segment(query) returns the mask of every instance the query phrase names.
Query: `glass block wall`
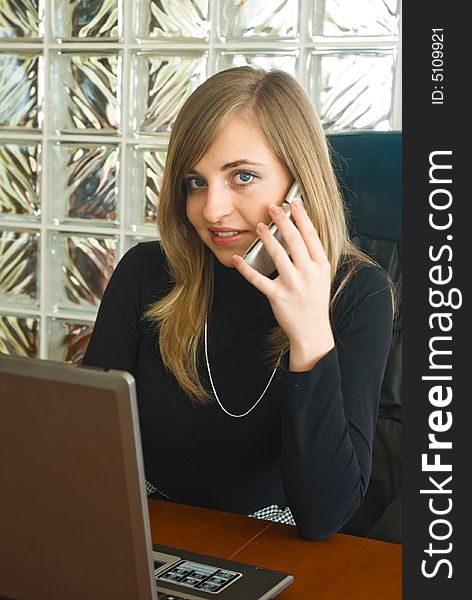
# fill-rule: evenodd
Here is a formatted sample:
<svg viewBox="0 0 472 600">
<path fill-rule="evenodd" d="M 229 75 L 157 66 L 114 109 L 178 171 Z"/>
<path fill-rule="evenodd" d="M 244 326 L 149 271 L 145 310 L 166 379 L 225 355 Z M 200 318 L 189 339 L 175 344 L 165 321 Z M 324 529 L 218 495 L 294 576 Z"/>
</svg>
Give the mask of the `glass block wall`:
<svg viewBox="0 0 472 600">
<path fill-rule="evenodd" d="M 326 130 L 375 129 L 400 129 L 400 0 L 0 0 L 0 353 L 77 362 L 83 355 L 104 288 L 120 256 L 139 240 L 156 238 L 155 219 L 168 137 L 177 112 L 190 93 L 211 74 L 236 65 L 252 64 L 265 68 L 281 68 L 296 76 L 311 96 Z"/>
</svg>

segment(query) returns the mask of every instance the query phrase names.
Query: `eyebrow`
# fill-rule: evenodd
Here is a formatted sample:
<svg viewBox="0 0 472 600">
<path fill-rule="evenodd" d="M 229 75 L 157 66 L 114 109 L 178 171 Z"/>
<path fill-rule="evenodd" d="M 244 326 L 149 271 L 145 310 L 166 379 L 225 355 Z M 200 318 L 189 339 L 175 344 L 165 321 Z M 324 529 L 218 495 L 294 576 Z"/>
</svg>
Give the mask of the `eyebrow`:
<svg viewBox="0 0 472 600">
<path fill-rule="evenodd" d="M 262 163 L 261 163 L 247 159 L 240 159 L 238 160 L 226 163 L 219 169 L 222 171 L 237 167 L 243 164 L 258 166 L 266 166 Z"/>
<path fill-rule="evenodd" d="M 228 162 L 221 166 L 220 171 L 224 172 L 225 171 L 242 165 L 255 166 L 260 166 L 264 167 L 265 165 L 261 163 L 247 159 L 239 159 L 234 161 Z M 197 169 L 194 168 L 189 171 L 193 174 L 200 175 Z"/>
</svg>

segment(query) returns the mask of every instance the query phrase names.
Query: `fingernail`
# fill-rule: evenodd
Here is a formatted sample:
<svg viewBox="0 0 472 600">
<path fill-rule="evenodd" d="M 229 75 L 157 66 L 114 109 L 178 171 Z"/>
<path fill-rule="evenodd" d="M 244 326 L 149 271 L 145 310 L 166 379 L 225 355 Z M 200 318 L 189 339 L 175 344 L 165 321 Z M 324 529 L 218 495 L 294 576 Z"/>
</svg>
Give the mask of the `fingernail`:
<svg viewBox="0 0 472 600">
<path fill-rule="evenodd" d="M 265 231 L 267 228 L 267 226 L 263 223 L 259 223 L 257 226 L 257 231 L 261 233 Z"/>
<path fill-rule="evenodd" d="M 302 207 L 300 202 L 298 200 L 294 200 L 293 203 L 295 207 L 297 210 L 301 210 Z"/>
<path fill-rule="evenodd" d="M 280 213 L 280 209 L 277 205 L 273 204 L 269 206 L 270 211 L 274 214 L 278 214 Z"/>
<path fill-rule="evenodd" d="M 241 263 L 242 262 L 242 258 L 238 255 L 233 255 L 232 258 L 234 264 L 237 265 Z"/>
</svg>

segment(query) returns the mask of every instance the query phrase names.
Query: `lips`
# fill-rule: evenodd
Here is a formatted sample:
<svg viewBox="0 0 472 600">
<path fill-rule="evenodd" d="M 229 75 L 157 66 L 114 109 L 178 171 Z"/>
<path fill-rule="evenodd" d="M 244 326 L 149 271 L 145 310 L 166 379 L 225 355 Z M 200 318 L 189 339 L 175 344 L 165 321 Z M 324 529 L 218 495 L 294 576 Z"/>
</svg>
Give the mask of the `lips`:
<svg viewBox="0 0 472 600">
<path fill-rule="evenodd" d="M 247 232 L 243 230 L 239 230 L 230 228 L 212 228 L 208 231 L 210 231 L 212 240 L 215 244 L 220 245 L 229 245 L 234 243 L 238 243 Z"/>
</svg>

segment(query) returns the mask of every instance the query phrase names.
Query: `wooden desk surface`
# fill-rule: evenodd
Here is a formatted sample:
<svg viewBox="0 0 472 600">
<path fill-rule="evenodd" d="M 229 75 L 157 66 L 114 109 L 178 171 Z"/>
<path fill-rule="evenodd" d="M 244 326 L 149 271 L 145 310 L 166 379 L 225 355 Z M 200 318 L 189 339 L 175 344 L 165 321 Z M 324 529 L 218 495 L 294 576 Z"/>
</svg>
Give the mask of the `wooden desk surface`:
<svg viewBox="0 0 472 600">
<path fill-rule="evenodd" d="M 149 508 L 153 542 L 172 546 L 287 572 L 294 575 L 295 582 L 277 598 L 285 600 L 401 600 L 401 557 L 402 549 L 400 545 L 338 534 L 323 542 L 310 542 L 300 539 L 294 527 L 221 512 L 154 500 L 149 500 Z"/>
</svg>

